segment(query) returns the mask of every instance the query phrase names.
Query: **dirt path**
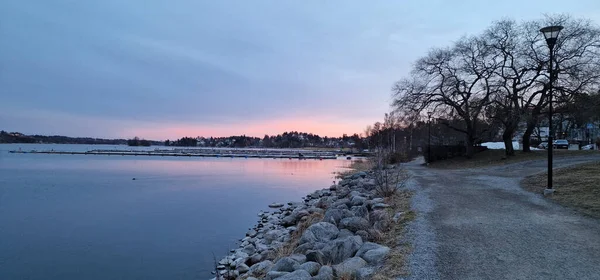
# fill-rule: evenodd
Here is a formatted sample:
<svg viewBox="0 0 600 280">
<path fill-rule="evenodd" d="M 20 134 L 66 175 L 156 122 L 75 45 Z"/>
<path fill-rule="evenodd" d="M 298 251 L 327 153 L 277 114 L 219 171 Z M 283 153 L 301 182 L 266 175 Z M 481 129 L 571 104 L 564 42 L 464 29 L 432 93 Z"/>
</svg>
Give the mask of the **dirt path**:
<svg viewBox="0 0 600 280">
<path fill-rule="evenodd" d="M 416 191 L 411 205 L 418 213 L 417 218 L 409 227 L 409 234 L 414 250 L 409 259 L 411 274 L 408 279 L 600 279 L 600 221 L 582 216 L 574 212 L 521 189 L 518 184 L 524 176 L 545 171 L 546 161 L 532 161 L 504 166 L 464 170 L 437 170 L 424 167 L 415 162 L 406 165 L 414 175 L 408 187 Z M 594 156 L 555 160 L 555 166 L 560 167 L 600 159 L 600 155 Z"/>
</svg>

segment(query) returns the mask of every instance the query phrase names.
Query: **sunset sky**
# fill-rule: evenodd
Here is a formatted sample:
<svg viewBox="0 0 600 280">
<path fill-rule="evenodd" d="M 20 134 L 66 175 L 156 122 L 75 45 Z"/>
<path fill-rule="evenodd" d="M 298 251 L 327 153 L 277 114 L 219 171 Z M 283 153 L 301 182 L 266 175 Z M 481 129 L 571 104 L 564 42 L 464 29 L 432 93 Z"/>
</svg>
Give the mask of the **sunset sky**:
<svg viewBox="0 0 600 280">
<path fill-rule="evenodd" d="M 564 1 L 483 1 L 479 0 L 451 1 L 438 0 L 426 1 L 300 1 L 108 0 L 96 1 L 38 0 L 4 0 L 0 5 L 0 129 L 25 133 L 114 138 L 140 137 L 159 140 L 191 136 L 265 135 L 295 130 L 330 136 L 362 132 L 367 125 L 381 120 L 389 108 L 392 83 L 407 75 L 413 62 L 433 47 L 443 47 L 464 35 L 479 33 L 493 21 L 507 17 L 519 20 L 535 19 L 549 13 L 566 13 L 600 22 L 600 0 Z"/>
</svg>

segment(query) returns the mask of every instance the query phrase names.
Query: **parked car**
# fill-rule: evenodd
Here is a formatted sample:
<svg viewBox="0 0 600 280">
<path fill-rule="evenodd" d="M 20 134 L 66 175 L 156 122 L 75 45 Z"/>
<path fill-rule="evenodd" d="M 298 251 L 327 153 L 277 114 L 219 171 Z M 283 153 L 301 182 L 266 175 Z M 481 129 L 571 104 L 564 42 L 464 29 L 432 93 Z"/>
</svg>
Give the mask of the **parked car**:
<svg viewBox="0 0 600 280">
<path fill-rule="evenodd" d="M 568 149 L 569 147 L 569 142 L 567 140 L 563 139 L 558 139 L 560 140 L 555 140 L 553 144 L 553 148 L 558 149 Z"/>
<path fill-rule="evenodd" d="M 539 149 L 547 149 L 548 147 L 548 142 L 541 142 L 538 146 Z"/>
<path fill-rule="evenodd" d="M 594 146 L 593 144 L 589 144 L 589 145 L 582 146 L 581 149 L 584 150 L 594 150 Z"/>
</svg>

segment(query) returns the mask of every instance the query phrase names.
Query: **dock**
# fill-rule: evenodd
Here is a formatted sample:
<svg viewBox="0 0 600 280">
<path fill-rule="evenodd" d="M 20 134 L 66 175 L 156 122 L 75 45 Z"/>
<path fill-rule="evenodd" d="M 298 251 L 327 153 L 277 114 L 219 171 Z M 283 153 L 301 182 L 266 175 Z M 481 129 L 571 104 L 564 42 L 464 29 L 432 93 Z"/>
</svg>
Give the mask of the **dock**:
<svg viewBox="0 0 600 280">
<path fill-rule="evenodd" d="M 197 153 L 199 152 L 188 153 L 179 151 L 177 152 L 168 152 L 162 151 L 158 152 L 154 151 L 88 151 L 84 152 L 70 151 L 37 151 L 34 150 L 30 151 L 9 151 L 9 153 L 26 154 L 43 154 L 66 155 L 93 155 L 116 156 L 144 156 L 167 157 L 204 157 L 227 158 L 259 158 L 282 159 L 312 159 L 316 160 L 331 159 L 337 159 L 337 155 L 313 154 L 304 154 L 300 153 L 288 154 L 277 154 L 271 153 L 261 154 L 257 153 L 253 154 L 235 153 Z"/>
</svg>

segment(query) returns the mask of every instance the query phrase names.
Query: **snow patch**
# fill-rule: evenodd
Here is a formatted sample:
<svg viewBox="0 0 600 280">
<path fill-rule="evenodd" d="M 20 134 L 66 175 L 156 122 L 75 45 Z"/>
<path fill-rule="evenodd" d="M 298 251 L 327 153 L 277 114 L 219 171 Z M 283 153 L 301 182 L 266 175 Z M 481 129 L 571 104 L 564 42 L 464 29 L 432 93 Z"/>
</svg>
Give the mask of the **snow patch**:
<svg viewBox="0 0 600 280">
<path fill-rule="evenodd" d="M 484 146 L 488 148 L 489 149 L 505 149 L 505 147 L 504 142 L 484 142 L 486 143 L 482 143 L 481 146 Z M 520 146 L 518 141 L 512 141 L 513 149 L 518 150 L 520 149 Z"/>
</svg>

